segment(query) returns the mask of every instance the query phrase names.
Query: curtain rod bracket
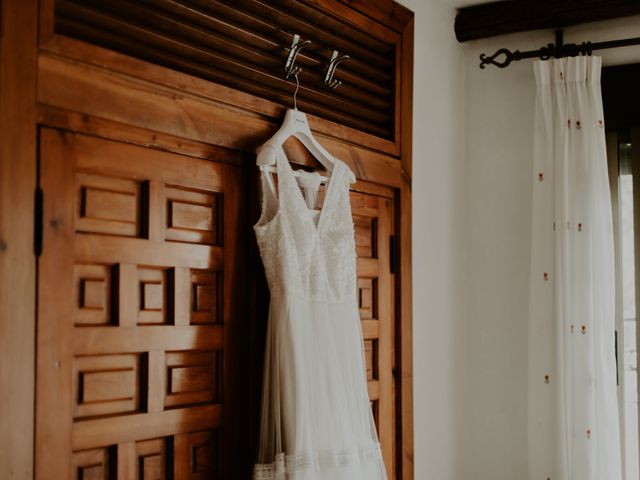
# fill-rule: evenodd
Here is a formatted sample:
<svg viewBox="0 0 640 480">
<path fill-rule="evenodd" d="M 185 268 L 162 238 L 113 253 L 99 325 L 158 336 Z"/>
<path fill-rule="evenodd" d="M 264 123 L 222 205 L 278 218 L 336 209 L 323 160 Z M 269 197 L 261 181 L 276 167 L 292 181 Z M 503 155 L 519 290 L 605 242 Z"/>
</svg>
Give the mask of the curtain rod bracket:
<svg viewBox="0 0 640 480">
<path fill-rule="evenodd" d="M 588 42 L 583 42 L 579 44 L 573 43 L 565 44 L 563 37 L 563 30 L 560 29 L 555 32 L 557 42 L 548 44 L 540 49 L 521 52 L 517 50 L 513 52 L 506 48 L 501 48 L 492 55 L 480 54 L 480 68 L 483 69 L 488 65 L 494 65 L 500 68 L 507 68 L 512 62 L 524 59 L 538 58 L 542 60 L 547 60 L 551 58 L 557 58 L 572 57 L 580 55 L 591 56 L 594 50 L 613 48 L 636 45 L 640 45 L 640 38 L 634 38 L 594 43 Z"/>
</svg>

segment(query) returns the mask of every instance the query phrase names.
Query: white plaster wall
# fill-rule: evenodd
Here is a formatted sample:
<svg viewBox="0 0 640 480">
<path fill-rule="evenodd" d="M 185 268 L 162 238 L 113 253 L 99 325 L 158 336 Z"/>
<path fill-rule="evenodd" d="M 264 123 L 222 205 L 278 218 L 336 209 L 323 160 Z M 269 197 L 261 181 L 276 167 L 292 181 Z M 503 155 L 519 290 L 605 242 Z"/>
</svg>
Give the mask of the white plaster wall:
<svg viewBox="0 0 640 480">
<path fill-rule="evenodd" d="M 456 40 L 453 31 L 455 8 L 440 0 L 404 0 L 403 4 L 415 12 L 414 135 L 413 172 L 413 191 L 414 357 L 415 477 L 419 480 L 457 480 L 462 478 L 459 429 L 460 411 L 464 402 L 461 397 L 462 352 L 459 347 L 460 325 L 465 303 L 462 270 L 464 263 L 463 237 L 465 136 L 464 89 L 464 63 L 463 50 Z"/>
</svg>

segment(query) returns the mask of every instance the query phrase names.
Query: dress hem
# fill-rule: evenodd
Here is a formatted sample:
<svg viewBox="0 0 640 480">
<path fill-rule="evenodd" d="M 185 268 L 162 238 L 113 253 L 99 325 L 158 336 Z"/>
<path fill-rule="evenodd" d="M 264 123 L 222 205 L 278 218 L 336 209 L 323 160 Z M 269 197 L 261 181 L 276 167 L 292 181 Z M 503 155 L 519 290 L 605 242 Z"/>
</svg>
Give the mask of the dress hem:
<svg viewBox="0 0 640 480">
<path fill-rule="evenodd" d="M 379 442 L 370 446 L 358 448 L 334 451 L 305 451 L 286 455 L 282 453 L 277 454 L 273 463 L 265 464 L 255 464 L 253 472 L 253 480 L 285 480 L 286 476 L 305 470 L 312 469 L 316 471 L 321 471 L 326 469 L 356 466 L 374 461 L 384 470 Z"/>
</svg>

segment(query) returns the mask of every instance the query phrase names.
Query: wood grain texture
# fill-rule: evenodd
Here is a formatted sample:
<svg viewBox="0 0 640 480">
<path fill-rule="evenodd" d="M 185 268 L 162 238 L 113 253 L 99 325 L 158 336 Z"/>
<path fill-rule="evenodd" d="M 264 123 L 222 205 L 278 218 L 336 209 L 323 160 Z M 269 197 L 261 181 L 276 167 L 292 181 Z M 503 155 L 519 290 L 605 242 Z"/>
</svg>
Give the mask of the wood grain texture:
<svg viewBox="0 0 640 480">
<path fill-rule="evenodd" d="M 73 404 L 71 374 L 73 355 L 71 347 L 74 326 L 68 321 L 74 310 L 72 291 L 73 285 L 74 204 L 75 200 L 74 163 L 69 161 L 65 146 L 67 139 L 63 133 L 49 130 L 41 133 L 40 151 L 49 159 L 40 169 L 42 191 L 52 194 L 51 201 L 44 204 L 43 252 L 39 264 L 38 302 L 37 363 L 38 380 L 36 392 L 36 464 L 35 479 L 44 479 L 53 475 L 59 478 L 71 478 L 70 464 L 72 412 L 70 408 Z"/>
<path fill-rule="evenodd" d="M 44 105 L 38 105 L 38 123 L 105 139 L 113 139 L 147 148 L 199 158 L 221 163 L 227 163 L 240 166 L 245 165 L 253 166 L 254 154 L 226 148 L 198 141 L 194 141 L 164 133 L 119 122 Z M 352 186 L 352 190 L 367 193 L 393 198 L 395 194 L 395 189 L 383 183 L 376 177 L 377 182 L 360 179 Z M 292 140 L 286 146 L 289 156 L 293 163 L 306 167 L 317 167 L 318 163 L 301 145 Z M 392 186 L 396 183 L 395 167 L 397 170 L 398 185 L 401 185 L 399 161 L 389 160 L 382 163 L 394 172 L 389 179 Z M 366 156 L 361 159 L 361 171 L 370 170 Z M 379 156 L 380 161 L 385 157 Z M 378 169 L 384 168 L 380 165 Z"/>
<path fill-rule="evenodd" d="M 39 60 L 39 77 L 38 98 L 41 103 L 69 110 L 81 111 L 91 115 L 154 130 L 189 139 L 244 151 L 253 151 L 276 131 L 277 123 L 197 97 L 174 91 L 129 77 L 125 78 L 103 70 L 97 70 L 85 65 L 69 63 L 62 58 L 42 55 Z M 359 179 L 399 187 L 401 183 L 399 163 L 394 157 L 351 144 L 318 135 L 319 140 L 336 156 L 346 162 Z M 291 138 L 284 147 L 291 160 L 297 163 L 312 163 L 311 156 L 297 140 Z"/>
<path fill-rule="evenodd" d="M 54 35 L 40 46 L 44 51 L 74 59 L 86 64 L 105 69 L 178 90 L 182 93 L 187 93 L 241 109 L 247 113 L 252 112 L 279 120 L 284 116 L 285 110 L 291 106 L 288 100 L 283 106 L 272 99 L 262 98 L 251 94 L 144 61 L 74 39 L 58 35 Z M 313 130 L 336 138 L 397 156 L 399 152 L 399 144 L 313 115 L 308 115 Z"/>
<path fill-rule="evenodd" d="M 377 232 L 375 236 L 377 243 L 378 270 L 376 275 L 377 283 L 377 315 L 379 326 L 378 353 L 377 357 L 378 363 L 377 367 L 379 382 L 378 415 L 378 432 L 383 452 L 383 456 L 389 477 L 394 479 L 396 470 L 396 458 L 395 417 L 396 407 L 394 403 L 395 389 L 393 375 L 393 334 L 395 327 L 392 298 L 392 282 L 390 266 L 390 250 L 391 220 L 392 211 L 389 199 L 380 198 L 376 200 L 378 204 Z"/>
<path fill-rule="evenodd" d="M 116 444 L 133 441 L 140 438 L 152 438 L 194 431 L 217 428 L 223 423 L 223 409 L 221 405 L 207 405 L 184 409 L 166 410 L 158 413 L 138 414 L 112 418 L 100 418 L 76 423 L 73 427 L 72 446 L 74 450 L 84 450 L 106 444 Z"/>
<path fill-rule="evenodd" d="M 38 23 L 39 28 L 38 35 L 38 43 L 44 42 L 54 34 L 55 26 L 55 0 L 39 0 Z"/>
<path fill-rule="evenodd" d="M 414 18 L 407 23 L 403 36 L 403 58 L 401 128 L 401 146 L 402 184 L 396 199 L 396 218 L 397 246 L 395 262 L 399 267 L 396 273 L 396 288 L 395 293 L 397 322 L 396 335 L 396 367 L 399 371 L 396 377 L 398 414 L 397 421 L 397 440 L 399 447 L 397 451 L 398 478 L 404 480 L 414 480 L 414 450 L 413 436 L 414 428 L 413 405 L 413 296 L 412 273 L 412 171 L 413 151 L 412 147 L 413 121 L 413 69 L 414 47 Z"/>
<path fill-rule="evenodd" d="M 0 41 L 0 301 L 0 425 L 0 478 L 12 480 L 33 478 L 34 419 L 35 325 L 36 265 L 33 249 L 33 224 L 34 192 L 36 184 L 36 139 L 35 110 L 36 74 L 37 3 L 18 0 L 5 0 L 0 3 L 0 27 L 2 34 Z"/>
<path fill-rule="evenodd" d="M 229 420 L 222 426 L 222 439 L 231 447 L 225 451 L 225 455 L 229 455 L 229 460 L 222 463 L 221 474 L 222 478 L 242 478 L 248 475 L 253 461 L 252 452 L 240 446 L 246 445 L 246 433 L 250 427 L 248 415 L 244 415 L 250 409 L 249 386 L 239 378 L 245 377 L 248 366 L 246 362 L 249 357 L 249 343 L 246 337 L 246 325 L 240 320 L 246 318 L 249 307 L 246 303 L 247 266 L 246 262 L 249 234 L 246 229 L 250 228 L 246 222 L 246 179 L 240 176 L 239 181 L 225 186 L 225 200 L 222 207 L 222 215 L 225 219 L 222 240 L 225 250 L 223 265 L 224 277 L 222 281 L 222 304 L 231 306 L 234 308 L 223 308 L 220 316 L 224 327 L 224 342 L 226 347 L 222 355 L 223 401 Z"/>
<path fill-rule="evenodd" d="M 167 378 L 165 368 L 165 353 L 162 349 L 148 352 L 149 386 L 147 396 L 147 409 L 151 412 L 159 412 L 163 410 L 164 406 L 165 396 L 167 389 L 166 382 Z"/>
<path fill-rule="evenodd" d="M 73 132 L 85 133 L 90 136 L 108 139 L 113 139 L 147 148 L 203 159 L 220 163 L 239 165 L 252 161 L 253 154 L 174 136 L 169 134 L 110 120 L 73 111 L 61 109 L 40 104 L 38 108 L 38 123 Z"/>
<path fill-rule="evenodd" d="M 138 466 L 136 460 L 136 443 L 131 441 L 132 442 L 120 443 L 117 448 L 117 478 L 123 478 L 132 479 L 136 478 L 136 470 Z"/>
<path fill-rule="evenodd" d="M 612 19 L 640 14 L 640 4 L 632 0 L 587 0 L 576 2 L 567 0 L 557 1 L 552 0 L 534 1 L 524 1 L 504 0 L 460 9 L 455 19 L 455 31 L 458 41 L 462 42 L 511 33 L 534 30 L 562 28 L 583 23 Z M 584 41 L 591 40 L 585 37 Z"/>
</svg>

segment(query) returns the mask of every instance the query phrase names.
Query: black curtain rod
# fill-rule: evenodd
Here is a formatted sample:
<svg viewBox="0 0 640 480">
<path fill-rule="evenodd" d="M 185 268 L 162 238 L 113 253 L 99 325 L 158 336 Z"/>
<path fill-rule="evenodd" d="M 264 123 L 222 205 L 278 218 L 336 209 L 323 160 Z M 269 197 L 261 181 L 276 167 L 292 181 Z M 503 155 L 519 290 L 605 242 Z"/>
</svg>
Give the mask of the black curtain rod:
<svg viewBox="0 0 640 480">
<path fill-rule="evenodd" d="M 538 58 L 545 60 L 552 58 L 558 58 L 581 55 L 591 55 L 593 51 L 598 50 L 629 46 L 640 45 L 640 37 L 609 41 L 597 42 L 593 43 L 589 42 L 584 42 L 580 44 L 570 43 L 566 45 L 563 41 L 563 30 L 556 30 L 556 43 L 548 45 L 537 50 L 533 50 L 521 52 L 518 50 L 512 52 L 506 48 L 502 48 L 498 50 L 492 55 L 488 56 L 484 53 L 480 55 L 480 68 L 483 69 L 488 65 L 494 65 L 500 68 L 505 68 L 515 61 L 518 61 L 523 59 Z M 502 61 L 498 59 L 501 55 L 505 57 Z"/>
</svg>

